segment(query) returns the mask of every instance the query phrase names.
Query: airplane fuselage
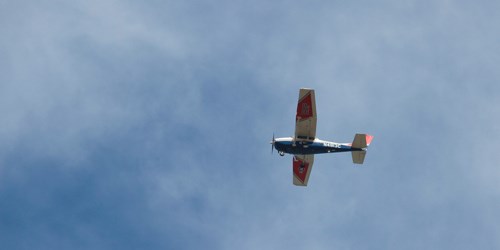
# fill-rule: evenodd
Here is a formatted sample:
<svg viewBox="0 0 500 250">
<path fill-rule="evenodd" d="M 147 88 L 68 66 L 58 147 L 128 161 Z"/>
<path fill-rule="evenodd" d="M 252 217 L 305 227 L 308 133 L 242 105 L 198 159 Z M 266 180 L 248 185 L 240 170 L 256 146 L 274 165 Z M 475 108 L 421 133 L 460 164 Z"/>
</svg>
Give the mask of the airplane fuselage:
<svg viewBox="0 0 500 250">
<path fill-rule="evenodd" d="M 364 149 L 358 148 L 353 148 L 350 143 L 339 143 L 321 140 L 317 138 L 313 140 L 296 140 L 291 137 L 287 137 L 283 138 L 275 138 L 274 146 L 278 152 L 282 155 L 285 153 L 297 155 L 307 155 L 312 154 L 331 153 L 340 152 L 359 151 L 364 151 Z"/>
</svg>

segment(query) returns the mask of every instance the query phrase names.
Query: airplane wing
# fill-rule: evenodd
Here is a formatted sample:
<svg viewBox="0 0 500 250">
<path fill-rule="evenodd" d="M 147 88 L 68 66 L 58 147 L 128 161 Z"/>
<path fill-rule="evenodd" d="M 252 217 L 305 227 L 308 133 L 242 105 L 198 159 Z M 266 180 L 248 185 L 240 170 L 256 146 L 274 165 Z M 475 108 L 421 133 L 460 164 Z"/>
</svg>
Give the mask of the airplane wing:
<svg viewBox="0 0 500 250">
<path fill-rule="evenodd" d="M 313 89 L 306 89 L 302 88 L 304 89 L 300 89 L 296 116 L 295 139 L 314 140 L 316 133 L 316 125 L 317 119 L 315 97 L 315 93 Z"/>
<path fill-rule="evenodd" d="M 312 168 L 312 167 L 314 160 L 314 155 L 294 155 L 293 160 L 293 184 L 299 186 L 307 186 L 308 181 Z"/>
</svg>

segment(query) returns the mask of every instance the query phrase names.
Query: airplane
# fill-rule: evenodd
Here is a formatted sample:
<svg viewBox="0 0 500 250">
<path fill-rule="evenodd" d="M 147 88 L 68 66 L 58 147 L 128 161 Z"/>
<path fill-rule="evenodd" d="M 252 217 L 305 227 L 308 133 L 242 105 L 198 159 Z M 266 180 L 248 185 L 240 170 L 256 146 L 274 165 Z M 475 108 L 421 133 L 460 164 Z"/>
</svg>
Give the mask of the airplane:
<svg viewBox="0 0 500 250">
<path fill-rule="evenodd" d="M 321 140 L 316 137 L 316 128 L 317 118 L 315 98 L 315 90 L 302 87 L 299 92 L 299 98 L 297 107 L 295 133 L 294 137 L 275 138 L 273 133 L 273 138 L 271 142 L 272 152 L 275 147 L 281 157 L 287 153 L 293 155 L 293 184 L 299 186 L 307 186 L 314 161 L 314 154 L 345 152 L 351 152 L 353 164 L 363 164 L 366 155 L 366 151 L 374 136 L 366 134 L 356 134 L 352 143 L 340 143 Z"/>
</svg>

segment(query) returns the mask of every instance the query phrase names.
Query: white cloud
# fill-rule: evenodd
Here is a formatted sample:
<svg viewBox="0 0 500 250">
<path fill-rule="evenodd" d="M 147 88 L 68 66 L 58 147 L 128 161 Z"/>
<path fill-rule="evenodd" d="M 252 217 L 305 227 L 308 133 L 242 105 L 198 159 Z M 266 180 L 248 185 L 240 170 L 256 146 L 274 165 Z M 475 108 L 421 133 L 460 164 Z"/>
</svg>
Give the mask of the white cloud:
<svg viewBox="0 0 500 250">
<path fill-rule="evenodd" d="M 4 122 L 0 129 L 0 162 L 13 162 L 12 157 L 23 153 L 36 160 L 44 156 L 87 169 L 102 178 L 92 185 L 96 193 L 107 192 L 108 197 L 90 193 L 88 198 L 106 204 L 102 216 L 117 208 L 118 227 L 132 228 L 137 221 L 128 217 L 131 212 L 143 221 L 140 228 L 155 235 L 149 238 L 131 230 L 130 242 L 151 239 L 159 246 L 182 246 L 178 239 L 192 239 L 188 246 L 208 245 L 217 248 L 402 248 L 428 248 L 431 244 L 440 248 L 456 248 L 477 238 L 493 247 L 499 244 L 494 235 L 499 229 L 489 221 L 495 217 L 498 172 L 494 166 L 498 97 L 496 83 L 500 76 L 494 69 L 498 49 L 492 21 L 497 19 L 490 10 L 475 6 L 464 6 L 449 2 L 428 3 L 418 2 L 388 3 L 377 5 L 339 4 L 316 1 L 308 4 L 179 2 L 141 4 L 115 1 L 91 1 L 76 3 L 58 3 L 4 4 L 0 25 L 6 33 L 0 38 L 1 50 L 7 59 L 1 62 L 0 109 Z M 355 132 L 371 132 L 376 137 L 363 168 L 352 167 L 348 155 L 318 156 L 309 187 L 302 189 L 291 186 L 290 157 L 270 156 L 268 143 L 273 131 L 279 136 L 292 135 L 297 89 L 303 86 L 316 87 L 319 116 L 318 134 L 322 138 L 348 142 Z M 112 244 L 98 236 L 100 222 L 79 226 L 86 236 L 81 240 L 97 247 Z M 137 206 L 127 209 L 122 200 L 123 195 Z M 110 237 L 114 240 L 121 231 L 110 226 Z M 13 166 L 2 165 L 0 169 L 9 174 Z M 486 233 L 479 235 L 469 229 L 479 227 Z M 30 188 L 12 180 L 8 185 Z M 462 222 L 463 228 L 455 232 L 453 228 Z M 54 187 L 49 196 L 60 196 Z M 34 176 L 26 167 L 26 179 Z"/>
</svg>

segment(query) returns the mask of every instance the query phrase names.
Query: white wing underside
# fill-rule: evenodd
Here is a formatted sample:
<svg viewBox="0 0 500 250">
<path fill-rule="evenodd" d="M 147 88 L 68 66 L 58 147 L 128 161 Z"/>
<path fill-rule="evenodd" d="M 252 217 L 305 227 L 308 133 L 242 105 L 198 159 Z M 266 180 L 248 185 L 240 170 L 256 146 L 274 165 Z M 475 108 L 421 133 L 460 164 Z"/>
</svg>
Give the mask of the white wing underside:
<svg viewBox="0 0 500 250">
<path fill-rule="evenodd" d="M 314 155 L 294 155 L 293 162 L 293 184 L 299 186 L 307 186 L 308 181 L 312 168 L 314 161 Z"/>
<path fill-rule="evenodd" d="M 316 128 L 317 118 L 315 98 L 315 93 L 313 89 L 308 89 L 302 88 L 299 92 L 299 96 L 296 115 L 295 140 L 314 140 L 316 136 Z M 307 186 L 307 185 L 314 161 L 314 155 L 294 155 L 293 162 L 293 184 L 299 186 Z"/>
<path fill-rule="evenodd" d="M 315 98 L 315 94 L 314 90 L 310 89 L 300 89 L 296 116 L 295 139 L 298 140 L 313 140 L 316 136 L 316 127 L 317 119 Z"/>
</svg>

